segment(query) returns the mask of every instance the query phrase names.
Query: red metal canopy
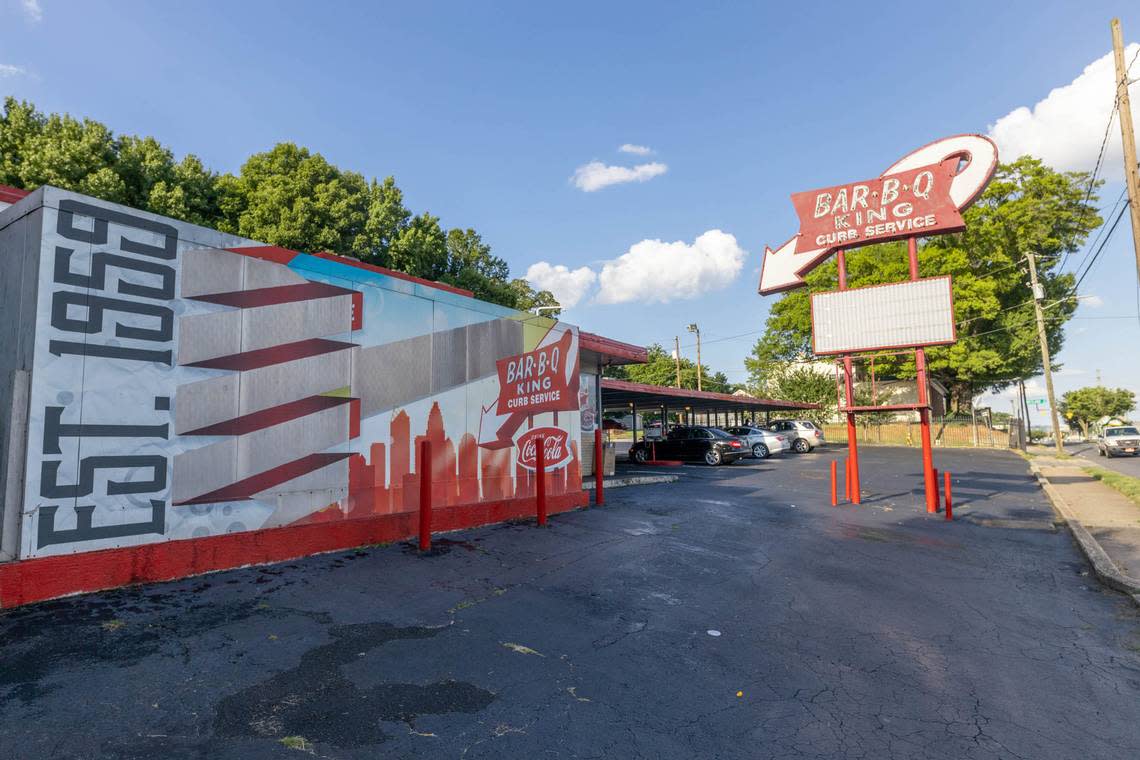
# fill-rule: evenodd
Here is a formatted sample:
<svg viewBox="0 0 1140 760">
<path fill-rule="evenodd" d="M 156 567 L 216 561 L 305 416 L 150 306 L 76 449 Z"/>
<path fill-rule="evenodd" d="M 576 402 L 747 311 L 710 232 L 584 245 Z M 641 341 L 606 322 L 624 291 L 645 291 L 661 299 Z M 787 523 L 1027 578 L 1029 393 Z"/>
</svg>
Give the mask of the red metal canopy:
<svg viewBox="0 0 1140 760">
<path fill-rule="evenodd" d="M 652 385 L 607 378 L 603 378 L 601 382 L 603 408 L 627 407 L 631 402 L 640 407 L 668 406 L 674 409 L 686 407 L 695 411 L 717 410 L 722 411 L 793 411 L 819 408 L 815 404 L 758 398 L 749 396 Z"/>
</svg>

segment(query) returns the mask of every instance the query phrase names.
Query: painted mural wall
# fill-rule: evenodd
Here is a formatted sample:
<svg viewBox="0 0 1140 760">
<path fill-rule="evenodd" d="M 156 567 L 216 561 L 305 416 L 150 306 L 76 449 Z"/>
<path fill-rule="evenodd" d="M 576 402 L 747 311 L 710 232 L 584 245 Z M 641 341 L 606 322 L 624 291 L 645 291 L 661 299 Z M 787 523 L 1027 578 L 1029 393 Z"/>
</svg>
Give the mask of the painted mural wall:
<svg viewBox="0 0 1140 760">
<path fill-rule="evenodd" d="M 533 495 L 536 441 L 544 441 L 551 494 L 580 490 L 581 404 L 577 327 L 471 299 L 458 291 L 408 280 L 337 257 L 292 252 L 56 189 L 44 188 L 37 236 L 38 277 L 24 495 L 20 520 L 20 557 L 36 557 L 325 521 L 346 520 L 418 509 L 420 471 L 430 467 L 434 506 L 472 504 Z M 431 441 L 431 462 L 421 462 L 419 441 Z"/>
</svg>

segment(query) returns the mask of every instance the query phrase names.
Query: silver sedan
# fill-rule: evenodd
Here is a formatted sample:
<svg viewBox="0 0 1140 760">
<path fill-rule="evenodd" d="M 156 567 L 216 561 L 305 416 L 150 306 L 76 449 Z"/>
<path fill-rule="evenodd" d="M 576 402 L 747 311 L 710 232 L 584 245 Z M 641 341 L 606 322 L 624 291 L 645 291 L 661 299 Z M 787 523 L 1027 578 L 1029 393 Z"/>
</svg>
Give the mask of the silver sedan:
<svg viewBox="0 0 1140 760">
<path fill-rule="evenodd" d="M 762 459 L 789 450 L 792 446 L 791 441 L 785 435 L 753 426 L 738 426 L 726 428 L 726 432 L 743 439 L 751 450 L 753 458 Z"/>
</svg>

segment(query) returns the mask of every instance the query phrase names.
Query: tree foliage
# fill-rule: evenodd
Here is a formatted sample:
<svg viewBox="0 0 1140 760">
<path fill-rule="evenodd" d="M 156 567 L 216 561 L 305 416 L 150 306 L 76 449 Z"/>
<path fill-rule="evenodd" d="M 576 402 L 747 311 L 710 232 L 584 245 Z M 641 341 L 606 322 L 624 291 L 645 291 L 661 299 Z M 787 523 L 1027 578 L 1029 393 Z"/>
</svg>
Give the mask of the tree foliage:
<svg viewBox="0 0 1140 760">
<path fill-rule="evenodd" d="M 677 386 L 677 364 L 671 352 L 667 352 L 660 344 L 655 343 L 647 347 L 648 362 L 643 364 L 607 367 L 604 376 L 652 385 L 672 387 Z M 711 371 L 707 365 L 701 368 L 701 390 L 731 394 L 735 390 L 724 373 L 719 371 Z M 680 387 L 693 390 L 697 388 L 697 368 L 696 363 L 682 356 L 680 374 Z"/>
<path fill-rule="evenodd" d="M 8 97 L 0 114 L 0 183 L 30 190 L 48 184 L 293 249 L 311 252 L 330 252 L 471 290 L 480 299 L 523 310 L 556 303 L 549 291 L 536 291 L 523 279 L 511 279 L 508 266 L 473 229 L 443 229 L 439 218 L 426 212 L 413 215 L 393 177 L 368 180 L 361 174 L 339 168 L 305 147 L 286 142 L 248 157 L 237 174 L 214 174 L 193 154 L 176 161 L 173 152 L 152 137 L 118 136 L 98 121 L 38 112 L 33 104 Z"/>
<path fill-rule="evenodd" d="M 1079 425 L 1087 436 L 1091 424 L 1105 417 L 1127 417 L 1135 406 L 1135 395 L 1132 391 L 1121 388 L 1112 389 L 1101 386 L 1090 386 L 1067 392 L 1062 396 L 1058 408 L 1070 422 Z"/>
<path fill-rule="evenodd" d="M 974 395 L 986 389 L 998 389 L 1041 372 L 1041 359 L 1023 253 L 1038 253 L 1038 274 L 1045 291 L 1049 350 L 1056 355 L 1063 345 L 1063 325 L 1076 309 L 1073 274 L 1059 272 L 1062 254 L 1075 252 L 1101 221 L 1096 209 L 1097 195 L 1086 198 L 1090 180 L 1086 173 L 1058 172 L 1027 156 L 999 167 L 993 181 L 976 204 L 965 212 L 966 231 L 932 238 L 919 245 L 919 276 L 952 275 L 958 343 L 926 350 L 930 373 L 950 388 L 959 408 L 967 407 Z M 753 384 L 760 384 L 779 362 L 801 359 L 811 354 L 810 293 L 838 288 L 837 263 L 833 260 L 806 275 L 807 286 L 782 296 L 771 308 L 765 331 L 745 363 Z M 855 287 L 906 280 L 909 276 L 905 242 L 867 246 L 847 252 L 848 286 Z M 913 354 L 893 360 L 882 359 L 883 376 L 914 377 Z"/>
</svg>

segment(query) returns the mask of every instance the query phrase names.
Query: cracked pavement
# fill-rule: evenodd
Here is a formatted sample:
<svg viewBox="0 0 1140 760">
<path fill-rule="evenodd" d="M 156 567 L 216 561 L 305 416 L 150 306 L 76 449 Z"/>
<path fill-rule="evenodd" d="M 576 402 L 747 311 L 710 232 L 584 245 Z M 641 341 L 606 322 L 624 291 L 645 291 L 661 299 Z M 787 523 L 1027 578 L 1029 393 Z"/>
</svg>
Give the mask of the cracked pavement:
<svg viewBox="0 0 1140 760">
<path fill-rule="evenodd" d="M 52 602 L 0 614 L 0 755 L 6 758 L 514 757 L 635 758 L 1115 758 L 1140 756 L 1140 616 L 1129 598 L 1099 586 L 1019 457 L 1005 451 L 937 451 L 936 465 L 954 473 L 955 522 L 922 512 L 918 451 L 867 447 L 862 451 L 865 503 L 830 508 L 827 465 L 840 451 L 830 450 L 718 468 L 684 467 L 680 482 L 612 490 L 605 507 L 554 516 L 548 530 L 513 523 L 449 534 L 428 557 L 405 545 L 377 547 Z"/>
</svg>

